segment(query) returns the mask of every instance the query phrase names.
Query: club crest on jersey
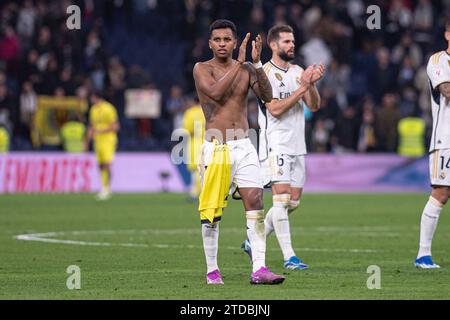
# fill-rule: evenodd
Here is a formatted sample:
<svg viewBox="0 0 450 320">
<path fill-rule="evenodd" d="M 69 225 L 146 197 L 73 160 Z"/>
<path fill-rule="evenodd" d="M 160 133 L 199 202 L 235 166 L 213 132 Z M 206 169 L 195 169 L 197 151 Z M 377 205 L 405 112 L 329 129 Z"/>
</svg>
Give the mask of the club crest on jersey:
<svg viewBox="0 0 450 320">
<path fill-rule="evenodd" d="M 446 172 L 441 172 L 439 178 L 443 180 L 444 180 L 446 176 L 445 173 Z"/>
<path fill-rule="evenodd" d="M 301 85 L 300 77 L 297 77 L 296 80 L 297 84 L 300 85 Z"/>
<path fill-rule="evenodd" d="M 280 168 L 277 173 L 278 173 L 279 176 L 282 176 L 284 172 L 282 172 L 284 171 Z"/>
<path fill-rule="evenodd" d="M 280 87 L 285 87 L 285 85 L 282 80 L 283 80 L 282 76 L 280 75 L 282 74 L 276 73 L 275 74 L 276 79 L 280 81 L 281 82 L 279 86 Z"/>
</svg>

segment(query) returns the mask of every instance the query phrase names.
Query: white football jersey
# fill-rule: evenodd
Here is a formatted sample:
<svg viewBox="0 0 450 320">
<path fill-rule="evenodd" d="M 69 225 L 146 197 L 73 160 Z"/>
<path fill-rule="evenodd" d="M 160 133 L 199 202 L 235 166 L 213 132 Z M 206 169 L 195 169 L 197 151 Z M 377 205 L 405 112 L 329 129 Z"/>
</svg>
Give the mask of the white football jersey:
<svg viewBox="0 0 450 320">
<path fill-rule="evenodd" d="M 450 82 L 450 55 L 445 51 L 441 51 L 431 56 L 427 65 L 427 73 L 430 81 L 432 114 L 433 120 L 433 128 L 431 141 L 429 151 L 444 149 L 450 149 L 450 101 L 443 95 L 439 91 L 439 85 L 445 82 Z"/>
<path fill-rule="evenodd" d="M 265 106 L 264 102 L 259 101 L 259 114 L 258 118 L 260 130 L 259 149 L 259 156 L 261 161 L 267 159 L 269 153 L 292 155 L 306 155 L 305 132 L 305 122 L 303 100 L 301 100 L 279 117 L 272 116 Z M 300 78 L 303 70 L 300 66 L 292 64 L 288 64 L 288 69 L 284 69 L 276 66 L 271 60 L 264 65 L 264 70 L 271 84 L 273 92 L 273 99 L 283 99 L 289 97 L 300 85 Z"/>
</svg>

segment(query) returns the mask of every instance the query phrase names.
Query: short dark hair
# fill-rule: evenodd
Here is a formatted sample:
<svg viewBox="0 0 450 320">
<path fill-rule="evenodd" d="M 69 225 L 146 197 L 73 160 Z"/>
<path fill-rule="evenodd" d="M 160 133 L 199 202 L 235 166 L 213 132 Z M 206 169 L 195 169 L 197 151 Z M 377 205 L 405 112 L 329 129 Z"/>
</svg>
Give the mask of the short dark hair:
<svg viewBox="0 0 450 320">
<path fill-rule="evenodd" d="M 267 38 L 267 43 L 270 45 L 271 42 L 275 41 L 275 42 L 279 40 L 280 36 L 280 33 L 284 32 L 287 33 L 294 33 L 293 28 L 288 25 L 277 25 L 275 26 L 274 26 L 269 30 Z"/>
<path fill-rule="evenodd" d="M 450 18 L 447 18 L 445 21 L 445 31 L 446 31 L 450 32 Z"/>
<path fill-rule="evenodd" d="M 237 30 L 235 25 L 232 21 L 224 19 L 220 19 L 215 21 L 210 25 L 209 30 L 209 36 L 211 37 L 213 30 L 219 29 L 223 29 L 227 28 L 231 29 L 233 34 L 236 39 L 237 37 Z"/>
<path fill-rule="evenodd" d="M 90 96 L 90 97 L 94 97 L 93 96 L 99 99 L 105 99 L 105 92 L 102 90 L 95 89 L 91 91 Z"/>
</svg>

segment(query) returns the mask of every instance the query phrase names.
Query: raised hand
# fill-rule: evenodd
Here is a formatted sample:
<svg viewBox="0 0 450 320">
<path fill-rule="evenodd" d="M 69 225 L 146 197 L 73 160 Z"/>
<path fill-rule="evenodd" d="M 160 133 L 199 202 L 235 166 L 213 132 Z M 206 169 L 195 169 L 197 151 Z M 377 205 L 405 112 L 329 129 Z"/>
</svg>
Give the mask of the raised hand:
<svg viewBox="0 0 450 320">
<path fill-rule="evenodd" d="M 312 83 L 314 83 L 321 79 L 323 76 L 325 72 L 325 66 L 321 63 L 319 66 L 314 68 L 311 80 Z"/>
<path fill-rule="evenodd" d="M 257 35 L 255 39 L 255 40 L 252 41 L 252 57 L 253 63 L 257 63 L 260 62 L 260 57 L 262 49 L 262 39 L 260 35 Z"/>
<path fill-rule="evenodd" d="M 305 69 L 302 73 L 300 80 L 301 85 L 304 86 L 308 86 L 312 84 L 312 80 L 314 72 L 315 66 L 316 65 L 311 65 L 313 66 L 309 66 L 306 70 Z"/>
<path fill-rule="evenodd" d="M 245 62 L 246 54 L 246 49 L 248 41 L 250 37 L 250 33 L 247 33 L 245 37 L 240 46 L 239 50 L 239 54 L 237 60 L 237 61 L 241 63 Z"/>
</svg>

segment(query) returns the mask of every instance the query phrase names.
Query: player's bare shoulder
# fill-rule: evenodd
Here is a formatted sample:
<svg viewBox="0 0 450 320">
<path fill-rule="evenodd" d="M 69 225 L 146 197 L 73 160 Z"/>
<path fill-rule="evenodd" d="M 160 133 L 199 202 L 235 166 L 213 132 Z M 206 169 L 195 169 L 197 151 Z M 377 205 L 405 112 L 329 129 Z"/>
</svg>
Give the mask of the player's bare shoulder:
<svg viewBox="0 0 450 320">
<path fill-rule="evenodd" d="M 210 61 L 205 61 L 203 62 L 198 62 L 194 65 L 193 72 L 194 78 L 199 76 L 202 74 L 207 73 L 211 73 L 212 71 L 213 66 L 210 63 Z"/>
</svg>

